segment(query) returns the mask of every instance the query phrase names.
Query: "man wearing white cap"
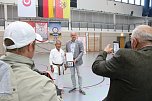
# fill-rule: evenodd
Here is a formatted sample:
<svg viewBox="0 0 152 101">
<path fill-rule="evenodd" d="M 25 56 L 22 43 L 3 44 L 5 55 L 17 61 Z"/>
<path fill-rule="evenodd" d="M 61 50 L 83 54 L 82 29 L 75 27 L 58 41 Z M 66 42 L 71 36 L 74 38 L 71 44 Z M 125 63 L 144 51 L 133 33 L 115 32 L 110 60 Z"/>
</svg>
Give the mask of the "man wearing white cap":
<svg viewBox="0 0 152 101">
<path fill-rule="evenodd" d="M 32 59 L 35 49 L 35 41 L 37 40 L 41 40 L 41 37 L 37 34 L 35 33 L 34 29 L 30 25 L 25 22 L 16 21 L 16 22 L 11 23 L 6 29 L 4 33 L 4 39 L 3 37 L 4 45 L 4 46 L 6 50 L 6 54 L 0 58 L 0 60 L 1 60 L 9 64 L 10 65 L 9 72 L 7 77 L 10 76 L 10 82 L 7 83 L 8 84 L 9 83 L 9 87 L 7 87 L 7 92 L 6 94 L 4 89 L 3 91 L 4 95 L 0 94 L 0 101 L 47 101 L 59 101 L 61 100 L 57 95 L 55 86 L 50 79 L 46 77 L 41 75 L 31 69 L 34 69 L 34 63 Z M 0 81 L 1 83 L 1 79 L 0 77 Z"/>
</svg>

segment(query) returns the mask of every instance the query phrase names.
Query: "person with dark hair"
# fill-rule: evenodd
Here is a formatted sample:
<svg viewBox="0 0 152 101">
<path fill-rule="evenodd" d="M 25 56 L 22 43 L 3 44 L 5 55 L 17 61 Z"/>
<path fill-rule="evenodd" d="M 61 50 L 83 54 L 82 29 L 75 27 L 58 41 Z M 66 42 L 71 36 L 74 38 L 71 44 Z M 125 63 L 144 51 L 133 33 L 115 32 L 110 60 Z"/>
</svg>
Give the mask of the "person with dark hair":
<svg viewBox="0 0 152 101">
<path fill-rule="evenodd" d="M 102 101 L 152 101 L 152 27 L 151 27 L 147 25 L 138 25 L 133 31 L 131 37 L 131 45 L 132 49 L 119 49 L 110 60 L 106 60 L 107 54 L 112 53 L 112 49 L 109 44 L 107 47 L 103 50 L 105 51 L 100 51 L 99 55 L 97 57 L 92 66 L 92 71 L 96 74 L 102 76 L 104 76 L 110 78 L 110 86 L 109 91 L 107 97 Z"/>
<path fill-rule="evenodd" d="M 45 76 L 41 75 L 38 73 L 34 71 L 34 62 L 32 59 L 33 55 L 34 55 L 36 39 L 42 41 L 42 37 L 40 35 L 36 34 L 32 26 L 25 22 L 18 21 L 10 23 L 8 26 L 5 30 L 3 40 L 6 51 L 5 55 L 0 58 L 0 59 L 9 65 L 8 71 L 2 70 L 4 71 L 0 71 L 4 77 L 5 76 L 10 78 L 9 80 L 5 80 L 0 83 L 8 83 L 10 87 L 6 87 L 9 86 L 7 85 L 0 86 L 0 89 L 5 88 L 3 87 L 8 88 L 2 92 L 0 92 L 0 101 L 26 101 L 61 101 L 60 97 L 57 96 L 56 88 L 52 80 Z M 5 73 L 8 72 L 6 76 Z M 0 80 L 1 82 L 1 78 L 0 76 Z"/>
<path fill-rule="evenodd" d="M 131 48 L 131 37 L 132 33 L 130 33 L 129 36 L 129 42 L 128 40 L 125 44 L 125 47 L 123 48 Z"/>
</svg>

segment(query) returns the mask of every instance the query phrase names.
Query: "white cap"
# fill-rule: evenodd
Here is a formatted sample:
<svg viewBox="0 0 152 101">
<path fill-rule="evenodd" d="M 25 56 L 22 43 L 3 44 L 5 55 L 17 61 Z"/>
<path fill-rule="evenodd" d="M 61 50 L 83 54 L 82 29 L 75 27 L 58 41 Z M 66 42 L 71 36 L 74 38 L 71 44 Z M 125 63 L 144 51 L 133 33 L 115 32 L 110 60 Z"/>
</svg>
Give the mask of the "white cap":
<svg viewBox="0 0 152 101">
<path fill-rule="evenodd" d="M 35 40 L 43 41 L 42 40 L 42 38 L 39 34 L 35 33 L 34 28 L 32 26 L 25 22 L 17 21 L 16 22 L 12 22 L 12 23 L 8 25 L 4 33 L 4 37 L 3 40 L 7 39 L 5 38 L 11 39 L 14 43 L 14 45 L 8 46 L 6 46 L 4 45 L 6 49 L 11 49 L 20 48 L 25 46 L 29 44 Z"/>
</svg>

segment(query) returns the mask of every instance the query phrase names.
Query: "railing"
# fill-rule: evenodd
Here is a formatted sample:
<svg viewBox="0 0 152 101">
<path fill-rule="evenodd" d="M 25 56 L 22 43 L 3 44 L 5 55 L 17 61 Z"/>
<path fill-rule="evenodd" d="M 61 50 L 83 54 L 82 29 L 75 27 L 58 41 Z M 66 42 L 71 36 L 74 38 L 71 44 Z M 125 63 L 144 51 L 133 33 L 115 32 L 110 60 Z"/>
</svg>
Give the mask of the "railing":
<svg viewBox="0 0 152 101">
<path fill-rule="evenodd" d="M 74 28 L 78 28 L 80 31 L 83 27 L 83 29 L 86 28 L 86 30 L 89 30 L 90 28 L 95 30 L 94 31 L 98 29 L 99 31 L 99 28 L 102 32 L 103 29 L 111 30 L 113 29 L 114 31 L 121 30 L 122 32 L 127 30 L 129 32 L 134 29 L 137 25 L 144 24 L 144 23 L 127 24 L 122 24 L 118 23 L 114 25 L 115 24 L 109 23 L 97 23 L 83 22 L 75 22 L 63 21 L 59 21 L 57 22 L 61 22 L 61 27 L 64 27 L 68 29 L 68 30 L 72 30 Z M 5 29 L 4 25 L 5 27 L 5 21 L 4 19 L 0 19 L 0 26 L 3 26 Z M 40 20 L 36 20 L 32 19 L 31 20 L 25 19 L 28 21 L 33 21 L 35 22 L 40 21 Z M 42 22 L 49 22 L 51 21 L 45 20 L 41 20 Z M 25 20 L 23 19 L 15 19 L 18 20 Z M 11 20 L 8 20 L 9 23 Z M 68 26 L 71 25 L 70 27 Z"/>
<path fill-rule="evenodd" d="M 81 22 L 71 22 L 70 26 L 71 24 L 71 29 L 76 28 L 78 28 L 80 30 L 83 28 L 87 28 L 85 29 L 89 30 L 89 28 L 96 30 L 96 29 L 100 29 L 102 32 L 103 29 L 107 29 L 108 30 L 113 29 L 114 31 L 119 30 L 126 31 L 127 30 L 129 32 L 134 29 L 137 25 L 144 24 L 144 23 L 129 24 L 117 24 L 113 25 L 115 24 L 103 23 L 95 23 Z M 69 22 L 61 22 L 63 28 L 64 27 L 69 27 Z"/>
</svg>

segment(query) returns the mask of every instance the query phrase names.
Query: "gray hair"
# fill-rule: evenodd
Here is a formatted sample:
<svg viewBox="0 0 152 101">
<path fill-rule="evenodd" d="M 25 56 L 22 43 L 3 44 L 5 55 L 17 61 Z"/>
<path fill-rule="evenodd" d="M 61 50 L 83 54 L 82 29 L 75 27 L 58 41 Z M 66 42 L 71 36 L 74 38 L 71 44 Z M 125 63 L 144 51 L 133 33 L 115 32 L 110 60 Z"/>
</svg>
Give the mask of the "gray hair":
<svg viewBox="0 0 152 101">
<path fill-rule="evenodd" d="M 132 33 L 131 38 L 137 38 L 140 42 L 147 41 L 151 41 L 152 43 L 152 27 L 151 27 L 147 25 L 140 25 L 138 26 L 134 29 Z"/>
</svg>

